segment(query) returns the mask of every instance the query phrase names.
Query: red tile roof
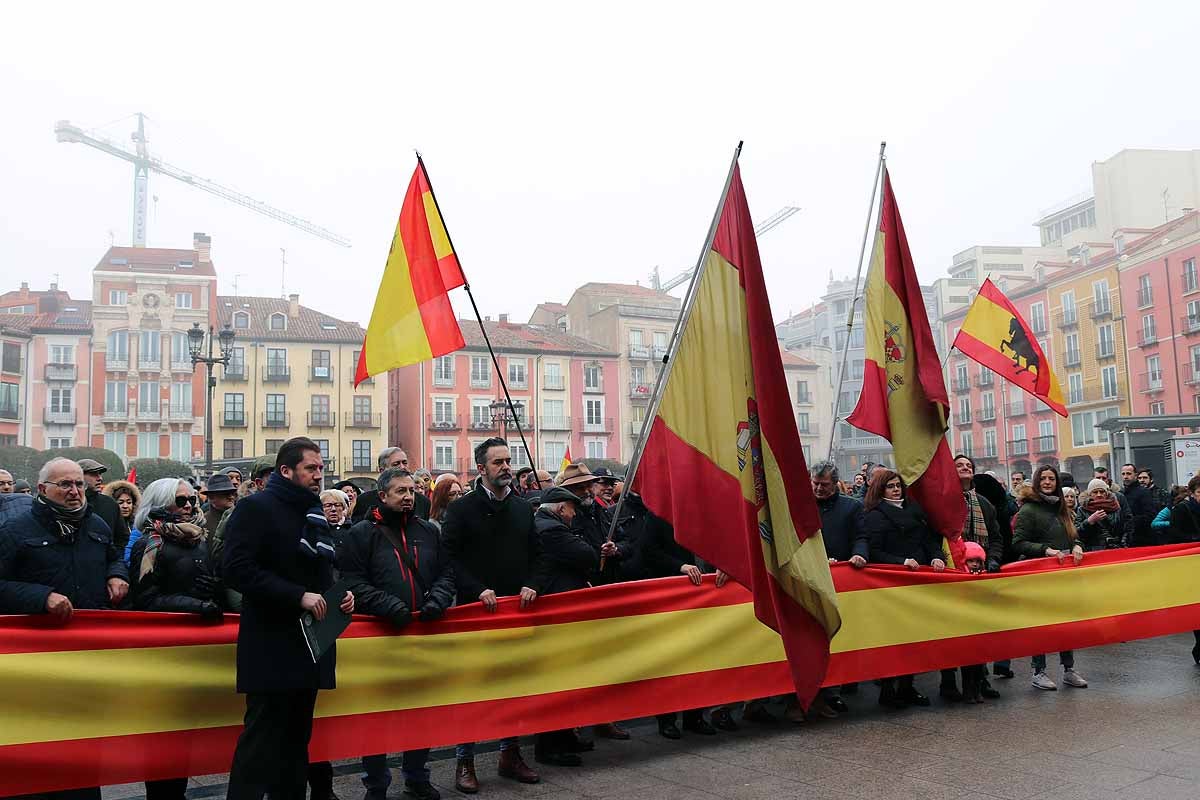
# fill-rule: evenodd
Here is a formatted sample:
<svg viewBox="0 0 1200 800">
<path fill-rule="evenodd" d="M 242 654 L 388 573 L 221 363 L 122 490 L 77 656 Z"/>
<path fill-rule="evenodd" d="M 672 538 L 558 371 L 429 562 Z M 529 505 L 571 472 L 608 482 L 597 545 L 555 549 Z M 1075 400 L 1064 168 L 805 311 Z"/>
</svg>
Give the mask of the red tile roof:
<svg viewBox="0 0 1200 800">
<path fill-rule="evenodd" d="M 361 343 L 366 333 L 358 323 L 339 320 L 300 304 L 298 317 L 288 317 L 290 304 L 288 299 L 268 297 L 238 296 L 218 296 L 217 315 L 219 326 L 229 323 L 239 337 L 244 337 L 257 341 L 355 343 Z M 269 326 L 270 316 L 280 312 L 287 318 L 285 330 L 271 330 Z M 232 324 L 234 313 L 244 311 L 249 315 L 249 328 L 238 328 Z"/>
<path fill-rule="evenodd" d="M 817 363 L 806 358 L 797 355 L 784 349 L 781 346 L 781 359 L 784 367 L 818 367 Z"/>
<path fill-rule="evenodd" d="M 618 354 L 586 339 L 566 333 L 552 327 L 486 320 L 483 325 L 496 352 L 549 353 L 616 357 Z M 459 319 L 459 325 L 466 342 L 466 349 L 486 350 L 486 345 L 477 319 Z"/>
<path fill-rule="evenodd" d="M 32 314 L 4 314 L 0 316 L 0 334 L 18 335 L 26 338 L 32 333 L 32 325 L 37 316 Z"/>
<path fill-rule="evenodd" d="M 34 333 L 46 332 L 88 334 L 93 331 L 92 318 L 92 301 L 69 301 L 61 304 L 57 311 L 39 314 L 34 321 L 32 328 Z"/>
<path fill-rule="evenodd" d="M 676 299 L 671 295 L 653 288 L 636 284 L 607 283 L 599 282 L 589 282 L 578 287 L 575 291 L 587 294 L 619 294 Z"/>
<path fill-rule="evenodd" d="M 216 272 L 211 261 L 201 263 L 199 253 L 193 249 L 111 247 L 96 266 L 93 271 L 126 272 L 130 273 L 151 272 L 167 272 L 188 275 L 215 276 Z M 180 266 L 180 262 L 190 263 L 190 266 Z"/>
</svg>

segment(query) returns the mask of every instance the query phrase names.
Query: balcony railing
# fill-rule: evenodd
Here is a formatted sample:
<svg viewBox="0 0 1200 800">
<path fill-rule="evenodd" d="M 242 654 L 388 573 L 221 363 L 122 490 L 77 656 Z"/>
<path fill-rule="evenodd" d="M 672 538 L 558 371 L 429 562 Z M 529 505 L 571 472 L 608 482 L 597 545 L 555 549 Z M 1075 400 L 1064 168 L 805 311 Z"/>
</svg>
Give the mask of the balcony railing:
<svg viewBox="0 0 1200 800">
<path fill-rule="evenodd" d="M 1149 394 L 1160 392 L 1164 390 L 1163 371 L 1141 373 L 1138 377 L 1138 390 L 1140 393 Z"/>
<path fill-rule="evenodd" d="M 1027 413 L 1027 406 L 1024 400 L 1020 400 L 1016 401 L 1009 401 L 1007 408 L 1007 416 L 1012 417 L 1016 417 L 1025 416 Z"/>
<path fill-rule="evenodd" d="M 1137 300 L 1138 308 L 1145 308 L 1154 305 L 1154 294 L 1153 290 L 1147 289 L 1138 289 Z"/>
<path fill-rule="evenodd" d="M 1028 439 L 1007 441 L 1008 452 L 1009 456 L 1023 456 L 1028 455 L 1030 443 Z"/>
<path fill-rule="evenodd" d="M 452 388 L 455 384 L 455 373 L 452 371 L 448 373 L 435 371 L 433 378 L 433 386 L 441 388 Z"/>
<path fill-rule="evenodd" d="M 1033 317 L 1030 321 L 1030 327 L 1032 332 L 1036 335 L 1042 335 L 1046 333 L 1048 329 L 1047 322 L 1044 316 L 1040 317 Z"/>
<path fill-rule="evenodd" d="M 564 380 L 562 375 L 546 375 L 543 379 L 543 388 L 547 390 L 564 390 Z"/>
<path fill-rule="evenodd" d="M 1139 335 L 1137 344 L 1139 348 L 1143 348 L 1154 345 L 1158 343 L 1158 337 L 1156 332 L 1147 332 L 1143 331 Z"/>
<path fill-rule="evenodd" d="M 345 427 L 357 429 L 377 429 L 381 427 L 381 412 L 361 412 L 349 411 L 345 412 Z"/>
<path fill-rule="evenodd" d="M 957 423 L 961 425 L 970 423 L 972 418 L 971 412 L 969 410 L 965 412 L 961 412 L 957 415 L 954 418 Z"/>
<path fill-rule="evenodd" d="M 190 360 L 191 359 L 177 360 L 176 358 L 172 357 L 169 368 L 171 372 L 190 373 L 194 371 L 194 366 Z"/>
<path fill-rule="evenodd" d="M 333 382 L 334 378 L 334 370 L 332 366 L 309 366 L 308 382 L 313 383 L 318 383 Z"/>
<path fill-rule="evenodd" d="M 1200 314 L 1194 315 L 1190 314 L 1181 318 L 1181 331 L 1186 335 L 1192 335 L 1200 333 Z"/>
<path fill-rule="evenodd" d="M 565 417 L 545 416 L 541 416 L 540 429 L 544 431 L 567 431 L 571 430 L 571 417 Z"/>
<path fill-rule="evenodd" d="M 1099 342 L 1096 346 L 1096 359 L 1103 359 L 1114 358 L 1116 354 L 1114 343 Z"/>
<path fill-rule="evenodd" d="M 489 374 L 482 376 L 472 375 L 469 383 L 471 388 L 490 388 L 492 385 L 491 375 Z"/>
<path fill-rule="evenodd" d="M 111 422 L 123 422 L 127 420 L 129 416 L 127 406 L 114 408 L 106 406 L 102 412 L 102 421 Z"/>
<path fill-rule="evenodd" d="M 1200 287 L 1200 283 L 1195 269 L 1184 269 L 1181 274 L 1183 293 L 1188 293 L 1196 291 Z"/>
<path fill-rule="evenodd" d="M 603 380 L 590 384 L 585 381 L 583 391 L 586 394 L 603 394 Z"/>
<path fill-rule="evenodd" d="M 332 473 L 336 473 L 336 457 L 330 456 L 326 457 L 323 457 L 324 467 L 324 471 L 327 476 Z"/>
<path fill-rule="evenodd" d="M 1077 309 L 1073 308 L 1072 309 L 1058 312 L 1054 315 L 1055 324 L 1057 328 L 1064 329 L 1074 327 L 1078 325 L 1078 316 Z"/>
<path fill-rule="evenodd" d="M 45 380 L 50 381 L 75 381 L 77 378 L 77 367 L 75 364 L 53 363 L 47 363 L 45 367 Z"/>
<path fill-rule="evenodd" d="M 969 379 L 962 379 L 955 377 L 951 382 L 952 390 L 956 392 L 965 392 L 969 391 L 970 387 Z"/>
<path fill-rule="evenodd" d="M 1064 366 L 1071 367 L 1078 367 L 1081 363 L 1081 350 L 1066 350 L 1063 356 L 1063 360 Z"/>
<path fill-rule="evenodd" d="M 263 383 L 290 383 L 291 376 L 290 369 L 287 365 L 275 364 L 263 367 Z"/>
<path fill-rule="evenodd" d="M 223 368 L 222 377 L 223 380 L 233 382 L 243 382 L 247 380 L 247 374 L 244 364 L 237 364 L 228 366 Z"/>
<path fill-rule="evenodd" d="M 666 357 L 668 350 L 667 346 L 654 345 L 651 352 L 654 360 L 659 361 Z"/>
<path fill-rule="evenodd" d="M 15 420 L 20 418 L 20 406 L 0 405 L 0 419 Z"/>
<path fill-rule="evenodd" d="M 290 412 L 262 412 L 262 424 L 264 428 L 281 429 L 290 427 Z"/>
<path fill-rule="evenodd" d="M 128 352 L 124 353 L 112 354 L 106 353 L 105 358 L 105 365 L 106 369 L 116 371 L 125 371 L 129 369 L 129 363 Z"/>
<path fill-rule="evenodd" d="M 1039 436 L 1032 439 L 1035 452 L 1042 454 L 1055 452 L 1056 448 L 1056 438 L 1055 435 Z"/>
<path fill-rule="evenodd" d="M 820 425 L 816 422 L 810 422 L 806 424 L 802 424 L 798 422 L 798 433 L 803 436 L 820 436 Z"/>
<path fill-rule="evenodd" d="M 474 417 L 469 420 L 467 424 L 467 430 L 474 432 L 497 432 L 499 428 L 498 420 L 495 421 L 491 418 L 490 413 L 482 417 Z"/>
<path fill-rule="evenodd" d="M 461 417 L 457 415 L 447 416 L 441 416 L 433 415 L 428 418 L 428 429 L 431 431 L 457 431 L 461 430 Z"/>
<path fill-rule="evenodd" d="M 1192 386 L 1200 385 L 1200 363 L 1185 363 L 1183 367 L 1184 384 Z"/>
<path fill-rule="evenodd" d="M 143 421 L 150 420 L 160 420 L 162 417 L 162 412 L 159 406 L 157 406 L 147 408 L 139 407 L 136 414 L 136 418 Z"/>
<path fill-rule="evenodd" d="M 351 466 L 349 472 L 354 473 L 365 473 L 374 472 L 375 468 L 371 459 L 357 458 L 352 460 Z"/>
<path fill-rule="evenodd" d="M 458 474 L 462 472 L 464 459 L 460 458 L 441 459 L 441 461 L 435 457 L 432 468 L 435 473 L 446 472 L 452 472 Z"/>
<path fill-rule="evenodd" d="M 162 356 L 154 357 L 149 357 L 143 358 L 140 354 L 136 361 L 138 371 L 162 371 Z"/>
<path fill-rule="evenodd" d="M 639 400 L 649 400 L 652 392 L 652 386 L 648 383 L 630 383 L 629 393 L 630 399 Z"/>
<path fill-rule="evenodd" d="M 1110 317 L 1113 315 L 1112 302 L 1106 297 L 1102 302 L 1093 304 L 1090 310 L 1090 315 L 1092 319 L 1097 319 L 1105 317 Z"/>
<path fill-rule="evenodd" d="M 55 411 L 47 407 L 44 411 L 43 421 L 47 424 L 63 424 L 74 425 L 76 422 L 76 414 L 75 410 Z"/>
<path fill-rule="evenodd" d="M 977 418 L 979 422 L 987 422 L 995 420 L 996 416 L 994 407 L 990 408 L 985 407 L 981 409 Z"/>
<path fill-rule="evenodd" d="M 1069 392 L 1068 401 L 1068 405 L 1117 400 L 1120 395 L 1120 390 L 1113 394 L 1105 394 L 1103 387 L 1098 385 L 1089 385 L 1076 392 Z"/>
<path fill-rule="evenodd" d="M 613 418 L 603 418 L 589 421 L 585 419 L 582 430 L 586 433 L 611 433 L 613 429 Z"/>
<path fill-rule="evenodd" d="M 335 427 L 335 416 L 333 412 L 329 411 L 315 411 L 306 412 L 306 423 L 308 428 L 331 428 Z"/>
<path fill-rule="evenodd" d="M 171 405 L 166 410 L 165 417 L 170 420 L 177 421 L 192 421 L 195 417 L 191 406 Z"/>
<path fill-rule="evenodd" d="M 629 357 L 633 360 L 649 360 L 651 351 L 649 346 L 643 345 L 637 345 L 631 344 L 629 347 Z"/>
<path fill-rule="evenodd" d="M 989 388 L 994 386 L 995 381 L 993 373 L 989 371 L 976 376 L 975 381 L 975 385 L 979 388 Z"/>
</svg>

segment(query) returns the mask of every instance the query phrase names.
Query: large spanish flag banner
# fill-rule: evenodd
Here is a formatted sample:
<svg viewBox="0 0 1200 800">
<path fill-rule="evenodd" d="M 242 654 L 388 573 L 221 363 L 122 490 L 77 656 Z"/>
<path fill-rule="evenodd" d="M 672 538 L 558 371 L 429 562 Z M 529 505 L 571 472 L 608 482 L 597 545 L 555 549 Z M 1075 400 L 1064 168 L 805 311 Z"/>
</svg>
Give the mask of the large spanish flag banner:
<svg viewBox="0 0 1200 800">
<path fill-rule="evenodd" d="M 1039 343 L 1028 324 L 1007 297 L 987 277 L 981 286 L 953 343 L 959 351 L 1041 400 L 1061 416 L 1066 417 L 1067 413 L 1061 388 Z"/>
<path fill-rule="evenodd" d="M 492 615 L 475 603 L 450 609 L 443 620 L 403 628 L 358 617 L 339 640 L 337 689 L 319 694 L 311 756 L 314 761 L 527 734 L 785 693 L 793 684 L 781 638 L 755 621 L 755 600 L 733 582 L 718 589 L 710 577 L 698 588 L 681 576 L 550 595 L 521 610 L 517 598 L 504 598 Z M 47 616 L 0 618 L 0 796 L 227 772 L 242 721 L 245 700 L 235 693 L 236 616 L 214 625 L 190 615 L 78 611 L 68 626 L 54 626 Z M 1200 629 L 1200 545 L 1089 552 L 1079 568 L 1050 558 L 1019 562 L 994 575 L 882 567 L 832 569 L 844 623 L 833 642 L 826 686 Z"/>
<path fill-rule="evenodd" d="M 886 166 L 883 171 L 883 189 L 877 230 L 865 290 L 865 364 L 863 385 L 858 404 L 847 420 L 853 426 L 888 439 L 893 446 L 895 467 L 908 487 L 908 494 L 923 507 L 934 529 L 945 537 L 954 565 L 963 567 L 961 534 L 966 515 L 965 503 L 946 438 L 949 400 L 924 301 Z"/>
<path fill-rule="evenodd" d="M 394 234 L 384 272 L 356 368 L 355 385 L 390 369 L 424 361 L 463 348 L 464 340 L 448 295 L 449 291 L 465 284 L 465 278 L 450 242 L 422 161 L 418 157 L 418 163 L 409 184 Z"/>
<path fill-rule="evenodd" d="M 829 641 L 841 625 L 820 523 L 790 402 L 749 210 L 736 159 L 697 283 L 680 337 L 632 486 L 650 509 L 673 525 L 677 541 L 752 591 L 757 619 L 782 635 L 799 701 L 806 707 L 818 690 L 827 668 Z"/>
</svg>

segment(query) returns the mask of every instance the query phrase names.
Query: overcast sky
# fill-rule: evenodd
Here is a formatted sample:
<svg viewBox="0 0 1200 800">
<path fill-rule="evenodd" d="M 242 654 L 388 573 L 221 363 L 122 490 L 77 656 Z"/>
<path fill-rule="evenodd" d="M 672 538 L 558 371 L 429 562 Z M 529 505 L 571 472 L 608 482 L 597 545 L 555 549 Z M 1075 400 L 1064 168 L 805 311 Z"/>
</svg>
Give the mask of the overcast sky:
<svg viewBox="0 0 1200 800">
<path fill-rule="evenodd" d="M 944 275 L 954 253 L 973 244 L 1035 244 L 1038 211 L 1090 187 L 1090 164 L 1127 147 L 1200 148 L 1200 104 L 1195 103 L 1200 2 L 1124 4 L 1118 14 L 1094 3 L 943 3 L 647 3 L 635 3 L 321 4 L 206 3 L 171 12 L 172 3 L 25 3 L 7 7 L 0 56 L 4 124 L 0 128 L 0 288 L 45 287 L 55 272 L 74 296 L 90 296 L 90 272 L 111 241 L 131 243 L 132 165 L 88 147 L 54 142 L 53 123 L 65 119 L 98 131 L 128 144 L 136 110 L 148 114 L 151 151 L 165 160 L 345 235 L 354 247 L 341 248 L 160 175 L 151 175 L 150 246 L 190 247 L 193 230 L 211 234 L 221 293 L 252 294 L 280 294 L 280 247 L 287 250 L 286 289 L 323 312 L 366 324 L 406 184 L 421 148 L 462 262 L 484 313 L 524 320 L 540 300 L 564 301 L 586 280 L 646 282 L 655 264 L 668 277 L 692 265 L 703 242 L 734 144 L 744 138 L 743 176 L 756 220 L 787 204 L 804 209 L 761 241 L 774 316 L 803 308 L 821 295 L 828 277 L 854 274 L 879 140 L 886 138 L 893 181 L 922 281 Z M 459 289 L 455 307 L 470 313 Z"/>
</svg>

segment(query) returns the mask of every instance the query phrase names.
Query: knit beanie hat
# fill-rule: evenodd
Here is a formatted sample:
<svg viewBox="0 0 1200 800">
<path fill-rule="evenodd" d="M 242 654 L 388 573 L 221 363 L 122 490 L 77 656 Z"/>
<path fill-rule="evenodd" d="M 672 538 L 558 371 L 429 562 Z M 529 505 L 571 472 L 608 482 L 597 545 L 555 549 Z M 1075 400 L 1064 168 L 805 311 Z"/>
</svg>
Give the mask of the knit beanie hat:
<svg viewBox="0 0 1200 800">
<path fill-rule="evenodd" d="M 1097 489 L 1102 489 L 1107 492 L 1111 490 L 1108 485 L 1104 480 L 1097 478 L 1093 478 L 1089 483 L 1087 488 L 1088 494 Z"/>
<path fill-rule="evenodd" d="M 983 548 L 978 542 L 970 541 L 964 543 L 964 560 L 978 559 L 986 562 L 986 554 Z"/>
</svg>

